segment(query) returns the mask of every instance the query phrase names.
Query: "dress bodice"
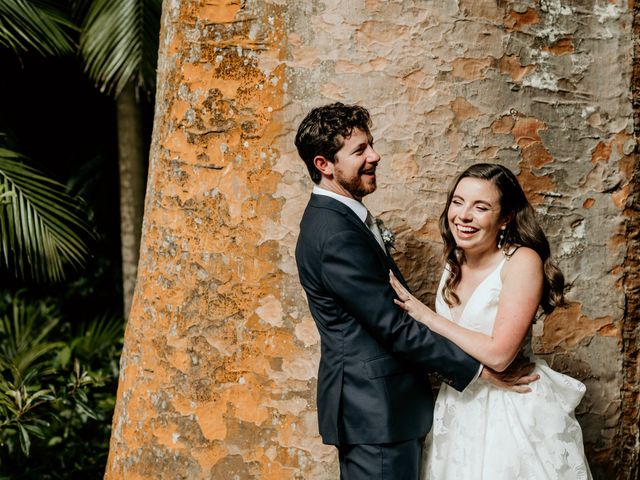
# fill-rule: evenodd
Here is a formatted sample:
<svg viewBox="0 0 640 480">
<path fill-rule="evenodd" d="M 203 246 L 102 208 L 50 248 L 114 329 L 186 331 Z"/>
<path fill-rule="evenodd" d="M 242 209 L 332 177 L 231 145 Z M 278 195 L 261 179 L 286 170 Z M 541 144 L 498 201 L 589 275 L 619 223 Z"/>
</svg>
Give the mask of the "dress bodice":
<svg viewBox="0 0 640 480">
<path fill-rule="evenodd" d="M 502 282 L 501 272 L 509 257 L 505 256 L 498 264 L 476 287 L 467 301 L 458 319 L 454 319 L 450 308 L 443 298 L 442 289 L 449 274 L 449 269 L 445 267 L 440 282 L 437 293 L 435 306 L 438 314 L 466 328 L 489 335 L 492 333 L 498 311 Z M 533 354 L 531 346 L 531 332 L 530 330 L 523 343 L 522 353 L 529 358 Z"/>
<path fill-rule="evenodd" d="M 502 287 L 501 272 L 502 268 L 506 261 L 506 256 L 498 264 L 476 287 L 464 306 L 458 319 L 454 320 L 450 307 L 444 300 L 442 293 L 442 289 L 446 280 L 450 273 L 448 268 L 444 269 L 438 289 L 436 300 L 436 313 L 467 328 L 487 334 L 491 334 L 497 313 L 500 293 Z"/>
</svg>

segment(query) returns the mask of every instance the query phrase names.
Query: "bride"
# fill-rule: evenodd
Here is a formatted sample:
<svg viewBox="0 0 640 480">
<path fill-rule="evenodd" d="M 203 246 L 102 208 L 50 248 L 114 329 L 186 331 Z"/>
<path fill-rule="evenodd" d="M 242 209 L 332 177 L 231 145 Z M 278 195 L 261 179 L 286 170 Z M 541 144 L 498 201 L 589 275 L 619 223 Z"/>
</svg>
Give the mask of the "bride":
<svg viewBox="0 0 640 480">
<path fill-rule="evenodd" d="M 391 273 L 390 281 L 399 298 L 395 302 L 414 318 L 452 341 L 491 370 L 504 371 L 519 354 L 529 357 L 537 364 L 533 373 L 541 379 L 529 385 L 531 392 L 525 395 L 497 388 L 487 382 L 477 381 L 460 393 L 443 383 L 436 402 L 433 427 L 425 445 L 426 452 L 422 478 L 439 480 L 471 479 L 592 479 L 584 453 L 581 429 L 573 414 L 585 391 L 584 385 L 575 379 L 552 370 L 544 360 L 533 358 L 530 341 L 530 330 L 539 307 L 547 314 L 563 303 L 564 278 L 557 266 L 551 261 L 549 244 L 521 187 L 511 171 L 498 164 L 475 164 L 458 176 L 448 196 L 446 206 L 440 218 L 440 230 L 445 243 L 446 265 L 438 288 L 435 313 L 411 295 Z"/>
</svg>

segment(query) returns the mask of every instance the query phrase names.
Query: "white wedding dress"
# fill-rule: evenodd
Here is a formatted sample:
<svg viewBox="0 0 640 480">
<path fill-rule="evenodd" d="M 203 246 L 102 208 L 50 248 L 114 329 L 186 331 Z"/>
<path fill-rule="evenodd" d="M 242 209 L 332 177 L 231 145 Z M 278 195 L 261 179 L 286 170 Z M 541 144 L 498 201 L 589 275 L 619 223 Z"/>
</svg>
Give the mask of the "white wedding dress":
<svg viewBox="0 0 640 480">
<path fill-rule="evenodd" d="M 541 379 L 529 385 L 533 392 L 521 394 L 500 389 L 480 380 L 472 383 L 462 393 L 442 383 L 435 407 L 433 427 L 425 443 L 422 478 L 426 480 L 507 480 L 523 479 L 574 480 L 592 478 L 584 453 L 581 428 L 575 418 L 574 411 L 585 392 L 585 386 L 577 380 L 551 369 L 544 360 L 533 358 L 529 335 L 522 352 L 536 362 L 535 372 Z M 500 273 L 506 258 L 477 287 L 465 306 L 458 323 L 469 329 L 491 334 L 496 316 L 502 283 Z M 439 286 L 436 302 L 436 312 L 452 321 L 451 311 L 440 293 L 447 274 L 445 269 Z"/>
</svg>

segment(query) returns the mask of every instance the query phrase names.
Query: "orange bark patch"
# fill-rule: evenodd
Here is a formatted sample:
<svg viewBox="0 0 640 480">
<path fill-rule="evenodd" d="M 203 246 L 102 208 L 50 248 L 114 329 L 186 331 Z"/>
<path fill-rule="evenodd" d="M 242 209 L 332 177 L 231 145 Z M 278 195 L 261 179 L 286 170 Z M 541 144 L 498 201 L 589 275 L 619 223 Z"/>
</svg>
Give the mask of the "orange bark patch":
<svg viewBox="0 0 640 480">
<path fill-rule="evenodd" d="M 593 198 L 587 198 L 583 203 L 583 208 L 588 209 L 592 207 L 595 203 L 595 199 Z"/>
<path fill-rule="evenodd" d="M 535 68 L 533 65 L 522 66 L 519 61 L 517 55 L 505 55 L 500 58 L 498 64 L 500 73 L 509 75 L 513 81 L 519 83 L 529 72 Z"/>
<path fill-rule="evenodd" d="M 511 132 L 515 124 L 515 121 L 513 117 L 509 115 L 506 115 L 494 121 L 491 125 L 491 129 L 494 134 L 506 134 Z"/>
<path fill-rule="evenodd" d="M 451 102 L 450 103 L 451 108 L 455 115 L 455 119 L 457 124 L 461 123 L 468 119 L 473 118 L 478 116 L 479 110 L 472 104 L 462 97 L 458 97 Z"/>
<path fill-rule="evenodd" d="M 618 228 L 618 233 L 614 234 L 608 239 L 607 246 L 609 254 L 613 255 L 617 255 L 620 251 L 622 246 L 623 250 L 627 244 L 628 239 L 624 232 L 624 228 L 621 224 Z M 610 272 L 614 276 L 620 276 L 620 271 L 615 268 Z"/>
<path fill-rule="evenodd" d="M 553 162 L 553 158 L 541 142 L 535 142 L 523 147 L 521 153 L 523 161 L 524 161 L 532 167 L 539 168 L 546 164 Z"/>
<path fill-rule="evenodd" d="M 526 26 L 539 23 L 540 17 L 536 10 L 529 8 L 526 12 L 522 13 L 511 11 L 507 14 L 504 20 L 504 25 L 508 33 L 514 30 L 523 32 Z"/>
<path fill-rule="evenodd" d="M 359 42 L 367 44 L 373 41 L 383 43 L 391 43 L 406 34 L 407 27 L 395 23 L 376 20 L 370 20 L 364 22 L 356 28 L 356 34 Z"/>
<path fill-rule="evenodd" d="M 573 37 L 569 36 L 561 39 L 556 42 L 552 45 L 544 48 L 544 50 L 553 54 L 557 56 L 566 54 L 573 53 L 575 49 L 573 43 Z"/>
<path fill-rule="evenodd" d="M 203 470 L 203 471 L 207 471 L 216 464 L 224 457 L 228 454 L 227 449 L 222 445 L 218 445 L 209 443 L 203 448 L 194 448 L 190 449 L 191 454 Z"/>
<path fill-rule="evenodd" d="M 456 77 L 467 80 L 474 80 L 482 78 L 486 69 L 492 65 L 493 59 L 489 58 L 482 59 L 466 58 L 457 58 L 452 63 L 452 74 Z"/>
<path fill-rule="evenodd" d="M 523 117 L 517 119 L 511 133 L 518 145 L 522 148 L 527 147 L 533 143 L 542 142 L 538 132 L 542 130 L 546 129 L 546 125 L 541 121 L 535 118 Z"/>
<path fill-rule="evenodd" d="M 543 121 L 537 119 L 528 117 L 519 117 L 515 122 L 511 132 L 516 142 L 520 148 L 522 160 L 520 163 L 521 170 L 518 177 L 523 188 L 530 202 L 535 205 L 541 203 L 544 199 L 544 192 L 555 190 L 555 185 L 549 176 L 538 176 L 533 173 L 533 168 L 538 168 L 553 161 L 553 158 L 546 149 L 538 132 L 547 128 Z"/>
<path fill-rule="evenodd" d="M 611 144 L 608 145 L 603 142 L 599 142 L 594 150 L 592 154 L 592 163 L 603 162 L 608 162 L 611 152 Z"/>
<path fill-rule="evenodd" d="M 541 338 L 541 353 L 550 353 L 556 351 L 568 350 L 574 347 L 583 339 L 592 337 L 597 334 L 603 336 L 615 337 L 620 338 L 620 333 L 619 329 L 615 324 L 610 316 L 595 319 L 591 319 L 581 313 L 582 308 L 580 303 L 573 302 L 566 308 L 557 309 L 551 314 L 544 319 L 544 332 Z"/>
<path fill-rule="evenodd" d="M 241 7 L 241 0 L 208 0 L 198 11 L 201 19 L 208 23 L 225 23 L 233 21 Z"/>
<path fill-rule="evenodd" d="M 517 177 L 528 199 L 532 205 L 538 205 L 543 203 L 545 197 L 543 193 L 555 191 L 556 186 L 549 176 L 540 176 L 534 175 L 530 167 L 522 163 L 520 165 L 521 169 L 519 174 Z"/>
<path fill-rule="evenodd" d="M 478 153 L 478 158 L 479 160 L 488 161 L 495 160 L 497 152 L 498 152 L 499 148 L 497 147 L 489 147 L 485 149 L 484 149 Z"/>
<path fill-rule="evenodd" d="M 616 207 L 622 210 L 626 207 L 627 200 L 631 191 L 631 184 L 626 184 L 620 189 L 612 193 L 612 199 Z"/>
<path fill-rule="evenodd" d="M 195 419 L 199 426 L 202 433 L 207 440 L 224 440 L 227 435 L 227 428 L 224 416 L 227 408 L 224 402 L 213 402 L 209 403 L 201 403 L 192 410 L 195 415 Z"/>
<path fill-rule="evenodd" d="M 633 175 L 634 170 L 637 159 L 635 155 L 633 153 L 626 155 L 619 160 L 618 165 L 622 174 L 623 174 L 626 179 L 631 179 Z"/>
<path fill-rule="evenodd" d="M 439 227 L 439 220 L 436 218 L 429 218 L 426 222 L 421 228 L 414 233 L 415 237 L 423 241 L 430 241 L 437 242 L 441 241 L 441 237 Z"/>
<path fill-rule="evenodd" d="M 520 163 L 521 171 L 518 177 L 523 188 L 530 202 L 535 205 L 543 202 L 544 198 L 544 192 L 555 190 L 555 186 L 550 177 L 533 175 L 533 168 L 539 168 L 553 161 L 551 154 L 546 149 L 538 132 L 547 128 L 543 121 L 537 119 L 528 117 L 520 117 L 515 122 L 512 130 L 512 134 L 521 151 L 522 160 Z"/>
</svg>

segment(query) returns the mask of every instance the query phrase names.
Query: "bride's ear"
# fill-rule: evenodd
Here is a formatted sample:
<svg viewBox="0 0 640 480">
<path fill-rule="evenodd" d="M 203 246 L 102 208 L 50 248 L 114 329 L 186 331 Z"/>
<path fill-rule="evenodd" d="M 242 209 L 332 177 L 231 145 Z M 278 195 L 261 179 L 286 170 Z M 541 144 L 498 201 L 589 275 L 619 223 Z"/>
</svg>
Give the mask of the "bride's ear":
<svg viewBox="0 0 640 480">
<path fill-rule="evenodd" d="M 509 226 L 509 225 L 515 217 L 515 213 L 513 212 L 509 212 L 503 219 L 501 227 L 502 230 L 506 230 Z"/>
</svg>

